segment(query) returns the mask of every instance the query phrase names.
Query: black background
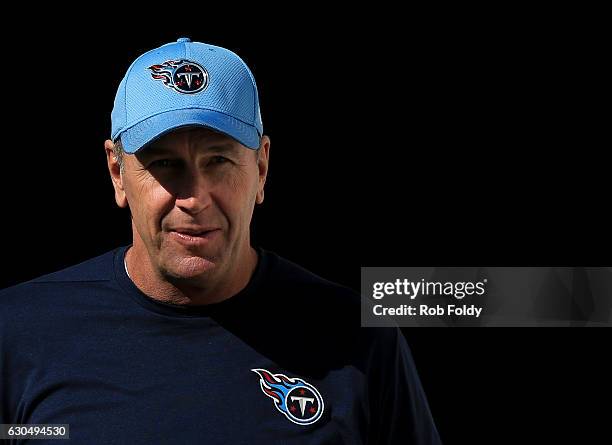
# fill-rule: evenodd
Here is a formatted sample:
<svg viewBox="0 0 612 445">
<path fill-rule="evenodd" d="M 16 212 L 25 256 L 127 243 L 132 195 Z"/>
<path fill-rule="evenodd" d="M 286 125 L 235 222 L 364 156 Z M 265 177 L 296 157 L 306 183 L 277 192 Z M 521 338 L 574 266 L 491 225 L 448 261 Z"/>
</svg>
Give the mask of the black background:
<svg viewBox="0 0 612 445">
<path fill-rule="evenodd" d="M 589 17 L 554 11 L 454 11 L 442 9 L 415 13 L 361 11 L 368 18 L 318 13 L 312 19 L 298 10 L 279 21 L 257 13 L 242 21 L 209 12 L 187 24 L 184 14 L 127 20 L 119 16 L 98 23 L 94 17 L 21 24 L 23 30 L 4 38 L 2 225 L 4 260 L 3 287 L 54 271 L 131 242 L 129 215 L 116 207 L 102 147 L 110 132 L 110 114 L 116 89 L 131 61 L 145 51 L 183 36 L 226 47 L 240 54 L 252 70 L 258 83 L 265 132 L 272 138 L 269 174 L 264 205 L 255 211 L 254 242 L 300 264 L 322 276 L 358 289 L 361 266 L 527 265 L 594 266 L 611 264 L 608 140 L 600 137 L 604 126 L 601 37 Z M 404 329 L 444 443 L 553 442 L 560 439 L 599 444 L 610 409 L 609 331 L 594 329 L 420 329 Z"/>
</svg>

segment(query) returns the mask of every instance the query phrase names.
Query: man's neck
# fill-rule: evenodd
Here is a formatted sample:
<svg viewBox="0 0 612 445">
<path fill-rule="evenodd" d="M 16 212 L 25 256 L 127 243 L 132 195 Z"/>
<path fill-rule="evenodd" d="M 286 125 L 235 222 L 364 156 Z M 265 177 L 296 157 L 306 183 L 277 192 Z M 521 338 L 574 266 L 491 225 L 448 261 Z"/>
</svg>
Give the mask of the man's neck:
<svg viewBox="0 0 612 445">
<path fill-rule="evenodd" d="M 223 301 L 233 296 L 246 287 L 257 265 L 258 257 L 257 252 L 249 245 L 245 247 L 246 252 L 236 255 L 240 260 L 227 265 L 226 270 L 217 272 L 208 280 L 201 280 L 195 283 L 193 279 L 182 281 L 177 279 L 170 281 L 164 278 L 153 265 L 144 245 L 138 246 L 136 242 L 127 251 L 125 257 L 126 272 L 130 278 L 140 290 L 151 298 L 166 303 L 184 306 L 204 305 Z"/>
</svg>

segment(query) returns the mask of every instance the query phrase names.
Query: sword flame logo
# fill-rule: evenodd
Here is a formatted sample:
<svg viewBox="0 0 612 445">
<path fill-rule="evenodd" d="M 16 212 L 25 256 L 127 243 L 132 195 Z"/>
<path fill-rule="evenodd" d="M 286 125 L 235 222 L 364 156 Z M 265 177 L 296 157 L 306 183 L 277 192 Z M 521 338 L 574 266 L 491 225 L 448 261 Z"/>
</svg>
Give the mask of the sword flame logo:
<svg viewBox="0 0 612 445">
<path fill-rule="evenodd" d="M 258 374 L 260 378 L 260 385 L 262 392 L 272 399 L 277 410 L 287 417 L 291 422 L 301 425 L 309 425 L 320 419 L 324 409 L 324 403 L 320 393 L 315 387 L 299 378 L 290 378 L 282 374 L 274 374 L 264 369 L 252 369 L 252 371 Z"/>
<path fill-rule="evenodd" d="M 194 62 L 184 59 L 178 60 L 168 60 L 161 64 L 156 64 L 146 68 L 151 71 L 151 75 L 152 79 L 159 80 L 167 87 L 181 93 L 187 94 L 191 94 L 199 92 L 203 90 L 208 86 L 209 78 L 208 72 L 201 66 Z"/>
</svg>

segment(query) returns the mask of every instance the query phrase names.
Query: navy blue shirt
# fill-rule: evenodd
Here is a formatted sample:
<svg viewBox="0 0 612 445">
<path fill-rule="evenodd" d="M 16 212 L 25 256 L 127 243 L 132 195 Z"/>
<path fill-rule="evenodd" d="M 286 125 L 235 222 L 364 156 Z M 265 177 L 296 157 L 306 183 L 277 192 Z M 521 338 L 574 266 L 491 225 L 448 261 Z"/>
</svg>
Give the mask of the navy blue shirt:
<svg viewBox="0 0 612 445">
<path fill-rule="evenodd" d="M 70 443 L 79 444 L 363 444 L 436 444 L 440 443 L 407 343 L 398 328 L 361 328 L 359 296 L 349 289 L 323 279 L 269 251 L 258 248 L 258 266 L 245 289 L 223 302 L 202 306 L 183 307 L 156 301 L 139 290 L 124 271 L 124 258 L 127 245 L 77 265 L 0 291 L 0 415 L 2 423 L 41 423 L 70 424 Z"/>
</svg>

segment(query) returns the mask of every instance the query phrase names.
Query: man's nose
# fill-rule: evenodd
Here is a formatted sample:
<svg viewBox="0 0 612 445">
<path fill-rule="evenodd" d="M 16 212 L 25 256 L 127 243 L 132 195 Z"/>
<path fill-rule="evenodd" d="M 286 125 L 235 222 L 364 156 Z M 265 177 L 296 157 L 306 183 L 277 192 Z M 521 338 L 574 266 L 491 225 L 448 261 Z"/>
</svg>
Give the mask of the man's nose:
<svg viewBox="0 0 612 445">
<path fill-rule="evenodd" d="M 185 172 L 183 177 L 180 182 L 181 184 L 176 196 L 176 205 L 184 211 L 193 215 L 197 214 L 212 204 L 212 199 L 210 191 L 211 187 L 211 183 L 201 172 L 195 169 L 191 169 Z"/>
</svg>

